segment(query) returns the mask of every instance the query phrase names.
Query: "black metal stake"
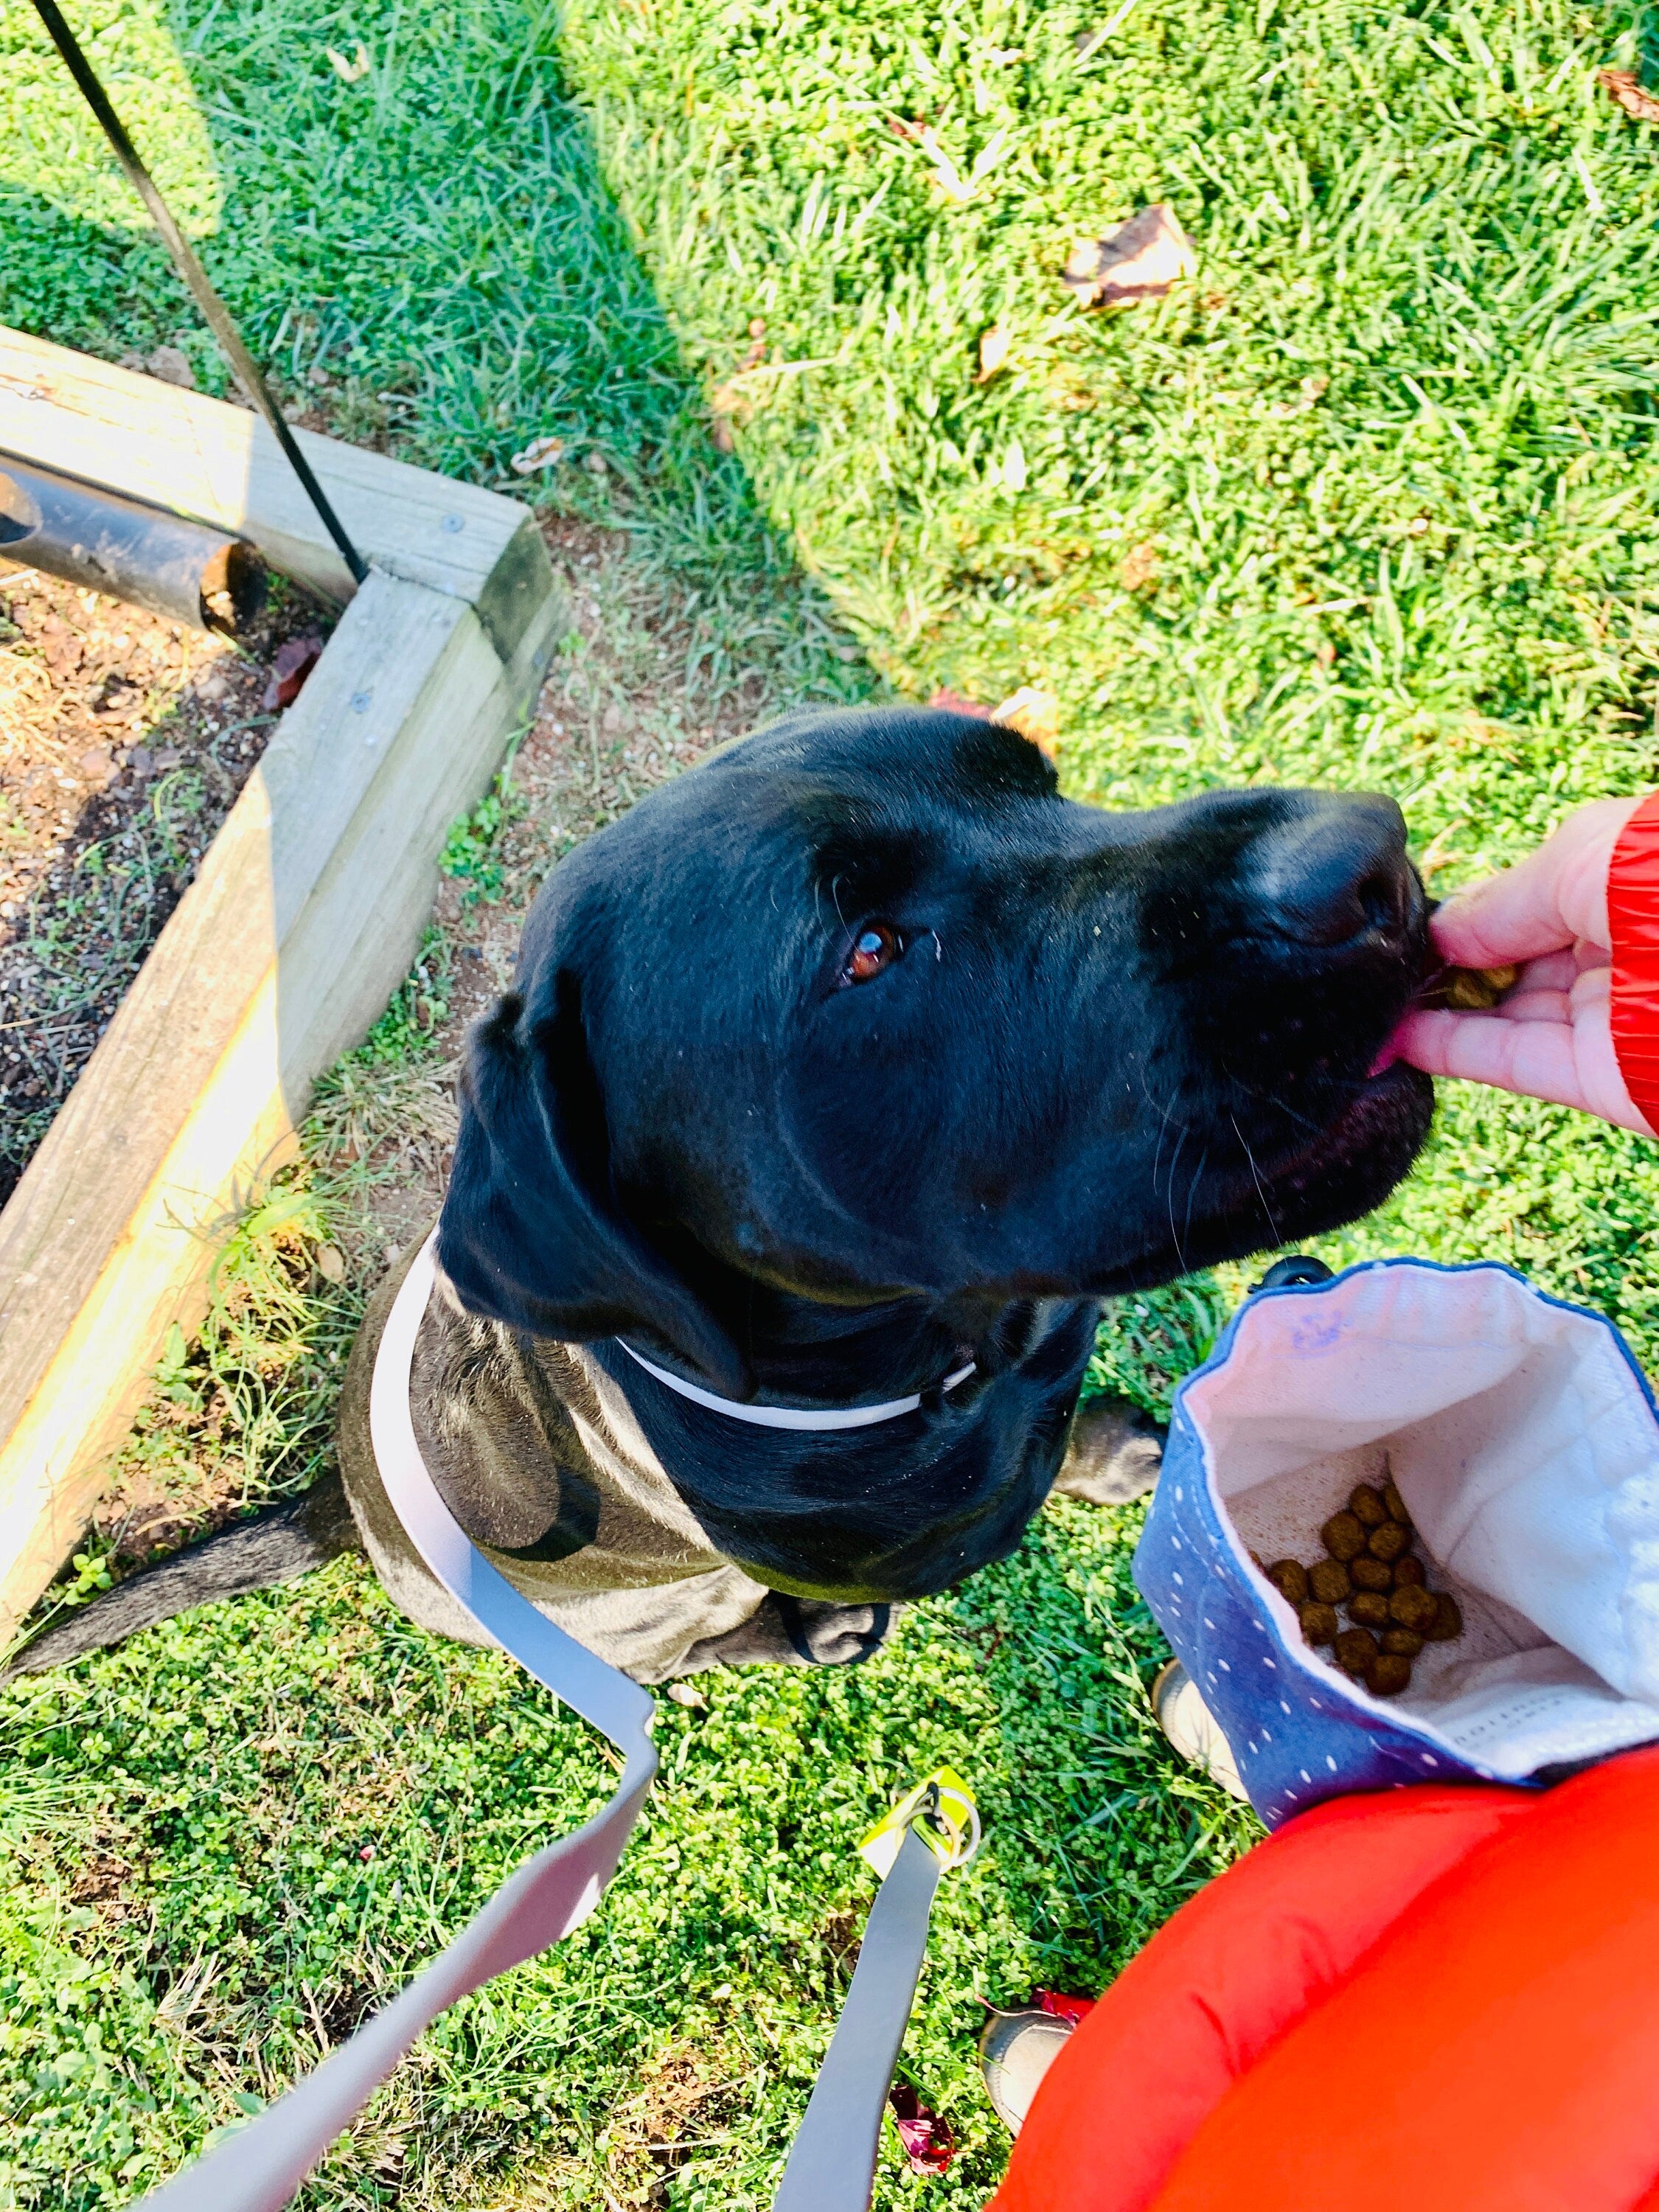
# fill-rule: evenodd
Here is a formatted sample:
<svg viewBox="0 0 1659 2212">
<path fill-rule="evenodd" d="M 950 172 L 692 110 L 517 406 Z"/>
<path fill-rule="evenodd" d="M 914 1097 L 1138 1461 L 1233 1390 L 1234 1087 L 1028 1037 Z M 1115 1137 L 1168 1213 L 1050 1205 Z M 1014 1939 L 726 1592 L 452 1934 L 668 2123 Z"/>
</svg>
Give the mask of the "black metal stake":
<svg viewBox="0 0 1659 2212">
<path fill-rule="evenodd" d="M 194 297 L 237 378 L 272 432 L 341 554 L 356 583 L 362 584 L 369 574 L 275 402 L 231 317 L 159 191 L 55 0 L 33 0 L 33 4 L 80 90 L 104 131 L 127 177 L 145 205 L 178 270 Z"/>
</svg>

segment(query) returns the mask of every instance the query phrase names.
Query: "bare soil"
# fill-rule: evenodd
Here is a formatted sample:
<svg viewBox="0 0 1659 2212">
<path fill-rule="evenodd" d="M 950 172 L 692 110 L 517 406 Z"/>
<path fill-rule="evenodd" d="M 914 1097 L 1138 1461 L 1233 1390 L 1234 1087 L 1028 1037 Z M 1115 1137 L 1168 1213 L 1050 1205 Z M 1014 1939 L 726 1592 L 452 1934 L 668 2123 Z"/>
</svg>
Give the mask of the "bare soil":
<svg viewBox="0 0 1659 2212">
<path fill-rule="evenodd" d="M 261 753 L 277 714 L 262 705 L 276 648 L 288 635 L 322 627 L 318 611 L 299 593 L 279 587 L 252 637 L 239 643 L 203 634 L 31 570 L 0 571 L 0 1204 L 9 1195 Z"/>
</svg>

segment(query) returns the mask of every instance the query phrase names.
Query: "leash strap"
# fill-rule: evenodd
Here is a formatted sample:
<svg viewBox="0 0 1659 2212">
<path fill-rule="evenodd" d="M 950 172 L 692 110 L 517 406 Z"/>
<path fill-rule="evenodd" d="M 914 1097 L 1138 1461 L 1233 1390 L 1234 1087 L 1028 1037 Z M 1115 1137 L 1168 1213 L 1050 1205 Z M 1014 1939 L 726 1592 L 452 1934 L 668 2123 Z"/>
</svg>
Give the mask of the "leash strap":
<svg viewBox="0 0 1659 2212">
<path fill-rule="evenodd" d="M 604 1734 L 625 1759 L 621 1786 L 599 1815 L 524 1863 L 447 1948 L 393 2001 L 273 2106 L 133 2209 L 135 2212 L 283 2212 L 307 2176 L 431 2022 L 459 1998 L 571 1933 L 597 1906 L 641 1808 L 659 1762 L 648 1735 L 654 1708 L 648 1693 L 548 1620 L 477 1551 L 449 1512 L 422 1460 L 410 1410 L 408 1384 L 415 1340 L 434 1279 L 433 1243 L 428 1240 L 398 1290 L 377 1356 L 371 1389 L 371 1432 L 376 1462 L 389 1498 L 426 1565 L 451 1594 L 531 1675 Z"/>
<path fill-rule="evenodd" d="M 389 1499 L 423 1561 L 452 1596 L 535 1679 L 606 1736 L 625 1759 L 621 1786 L 599 1815 L 523 1864 L 453 1943 L 388 2006 L 267 2111 L 131 2209 L 133 2212 L 283 2212 L 307 2176 L 429 2024 L 458 1999 L 567 1936 L 592 1913 L 617 1866 L 657 1769 L 650 1694 L 544 1617 L 470 1541 L 437 1492 L 420 1452 L 408 1398 L 413 1349 L 434 1278 L 434 1236 L 422 1247 L 398 1292 L 378 1350 L 371 1385 L 370 1424 L 374 1459 Z M 980 1827 L 970 1795 L 950 1770 L 941 1770 L 889 1813 L 859 1848 L 884 1877 L 872 1911 L 848 1999 L 786 2169 L 774 2212 L 867 2212 L 886 2093 L 908 2020 L 939 1879 L 977 1849 Z"/>
<path fill-rule="evenodd" d="M 860 1846 L 860 1852 L 884 1877 L 869 1917 L 851 1987 L 774 2203 L 773 2212 L 868 2212 L 883 2114 L 926 1949 L 933 1901 L 944 1872 L 966 1863 L 977 1850 L 981 1833 L 977 1810 L 965 1785 L 950 1769 L 942 1769 L 890 1812 Z"/>
</svg>

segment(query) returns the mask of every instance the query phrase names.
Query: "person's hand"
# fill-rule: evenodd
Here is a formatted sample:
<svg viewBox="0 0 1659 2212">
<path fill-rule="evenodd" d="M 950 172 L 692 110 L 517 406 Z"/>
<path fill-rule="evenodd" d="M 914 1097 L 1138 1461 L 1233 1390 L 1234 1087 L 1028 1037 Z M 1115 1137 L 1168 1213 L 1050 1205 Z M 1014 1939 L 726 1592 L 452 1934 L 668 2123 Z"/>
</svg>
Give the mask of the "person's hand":
<svg viewBox="0 0 1659 2212">
<path fill-rule="evenodd" d="M 1611 1033 L 1611 958 L 1607 879 L 1613 847 L 1639 799 L 1594 802 L 1577 811 L 1540 847 L 1516 866 L 1451 897 L 1431 919 L 1436 950 L 1452 965 L 1480 969 L 1515 965 L 1521 970 L 1514 987 L 1492 1012 L 1415 1012 L 1407 1017 L 1393 1042 L 1398 1056 L 1432 1075 L 1458 1078 L 1589 1111 L 1611 1122 L 1650 1136 L 1656 1133 L 1632 1103 L 1620 1072 Z"/>
</svg>

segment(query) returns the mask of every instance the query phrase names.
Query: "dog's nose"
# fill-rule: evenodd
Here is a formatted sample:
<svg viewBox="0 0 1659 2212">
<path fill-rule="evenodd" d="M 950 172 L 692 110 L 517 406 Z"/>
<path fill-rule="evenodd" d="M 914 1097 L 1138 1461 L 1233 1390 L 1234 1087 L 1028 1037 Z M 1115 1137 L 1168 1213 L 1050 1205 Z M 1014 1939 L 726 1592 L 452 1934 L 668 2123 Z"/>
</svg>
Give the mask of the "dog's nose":
<svg viewBox="0 0 1659 2212">
<path fill-rule="evenodd" d="M 1381 795 L 1322 795 L 1306 812 L 1268 832 L 1257 850 L 1257 887 L 1263 918 L 1276 933 L 1322 950 L 1401 940 L 1407 930 L 1416 886 L 1406 854 L 1406 823 L 1395 802 Z"/>
</svg>

